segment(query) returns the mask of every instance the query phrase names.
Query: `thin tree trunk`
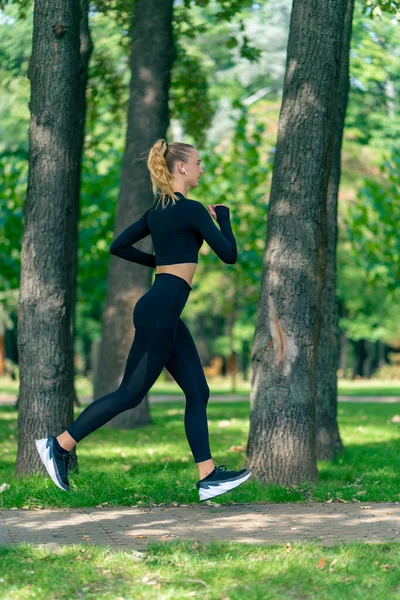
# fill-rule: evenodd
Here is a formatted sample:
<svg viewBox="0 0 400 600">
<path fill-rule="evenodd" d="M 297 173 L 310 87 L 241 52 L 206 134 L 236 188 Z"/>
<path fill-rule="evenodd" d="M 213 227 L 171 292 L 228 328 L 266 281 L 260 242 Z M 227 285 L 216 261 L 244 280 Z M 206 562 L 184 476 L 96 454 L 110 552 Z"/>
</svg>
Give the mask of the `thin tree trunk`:
<svg viewBox="0 0 400 600">
<path fill-rule="evenodd" d="M 71 248 L 71 260 L 72 258 L 71 273 L 72 307 L 71 314 L 71 333 L 73 346 L 73 350 L 71 354 L 71 369 L 73 373 L 73 378 L 75 382 L 75 367 L 74 360 L 75 352 L 76 324 L 77 271 L 78 265 L 78 226 L 80 215 L 80 191 L 81 171 L 85 134 L 86 106 L 86 90 L 88 78 L 89 61 L 93 49 L 93 45 L 90 32 L 88 15 L 89 9 L 89 0 L 80 0 L 81 15 L 80 26 L 80 55 L 81 59 L 78 112 L 79 124 L 79 129 L 78 142 L 76 146 L 77 157 L 77 161 L 79 165 L 78 184 L 75 196 L 73 199 L 74 206 L 72 211 L 73 225 L 73 238 Z M 74 404 L 79 407 L 80 403 L 74 386 Z"/>
<path fill-rule="evenodd" d="M 378 368 L 380 368 L 384 366 L 386 361 L 385 360 L 385 345 L 383 342 L 379 341 L 378 342 Z"/>
<path fill-rule="evenodd" d="M 149 149 L 158 138 L 164 138 L 169 124 L 169 109 L 168 105 L 171 70 L 176 56 L 172 30 L 173 0 L 135 0 L 132 41 L 130 97 L 126 141 L 121 178 L 121 185 L 115 224 L 116 234 L 141 216 L 153 203 L 151 183 L 145 160 L 136 160 L 146 156 Z M 132 315 L 135 304 L 151 285 L 152 269 L 111 256 L 108 276 L 107 293 L 103 318 L 103 333 L 100 350 L 98 384 L 95 388 L 95 397 L 101 396 L 117 388 L 122 378 L 128 354 L 134 335 Z M 150 423 L 147 395 L 138 407 L 122 413 L 108 423 L 112 426 L 128 428 Z M 137 244 L 138 249 L 151 252 L 151 238 L 149 237 Z"/>
<path fill-rule="evenodd" d="M 206 330 L 206 324 L 205 315 L 199 314 L 196 319 L 197 329 L 196 344 L 197 348 L 202 364 L 206 363 L 208 359 L 208 354 Z"/>
<path fill-rule="evenodd" d="M 4 375 L 5 373 L 5 354 L 4 333 L 4 329 L 0 323 L 0 375 Z"/>
<path fill-rule="evenodd" d="M 365 344 L 363 338 L 359 340 L 353 341 L 353 344 L 355 352 L 353 372 L 352 380 L 365 376 L 364 375 L 364 362 L 366 357 L 365 348 Z"/>
<path fill-rule="evenodd" d="M 77 284 L 78 254 L 78 226 L 80 215 L 80 186 L 85 133 L 86 105 L 86 91 L 90 56 L 93 48 L 90 32 L 88 15 L 89 9 L 89 4 L 88 0 L 80 0 L 81 17 L 80 24 L 80 60 L 81 58 L 79 88 L 78 111 L 79 125 L 78 138 L 76 148 L 76 164 L 78 164 L 78 180 L 75 194 L 72 200 L 73 204 L 72 215 L 71 266 L 71 291 L 72 295 L 71 320 L 71 328 L 72 350 L 70 356 L 73 381 L 75 383 L 75 364 L 76 312 Z M 78 471 L 79 469 L 78 459 L 75 446 L 70 453 L 77 459 L 72 464 L 71 470 Z M 81 406 L 76 392 L 75 385 L 73 385 L 73 405 Z"/>
<path fill-rule="evenodd" d="M 318 351 L 317 404 L 316 417 L 317 425 L 316 436 L 317 456 L 318 460 L 333 460 L 337 453 L 343 450 L 343 446 L 340 436 L 337 420 L 337 371 L 339 367 L 340 355 L 339 323 L 338 306 L 336 288 L 336 254 L 338 234 L 337 214 L 338 210 L 338 197 L 341 173 L 341 152 L 349 89 L 349 57 L 354 5 L 354 0 L 347 0 L 347 6 L 343 39 L 343 46 L 340 67 L 339 100 L 333 154 L 327 196 L 327 226 L 328 240 L 326 273 L 323 297 L 323 320 Z"/>
<path fill-rule="evenodd" d="M 244 340 L 242 344 L 242 376 L 244 381 L 248 381 L 249 379 L 249 371 L 251 352 L 251 346 L 249 341 L 245 340 Z"/>
<path fill-rule="evenodd" d="M 347 336 L 344 330 L 340 335 L 340 369 L 343 378 L 346 378 L 347 371 L 348 357 L 348 348 L 349 344 Z"/>
<path fill-rule="evenodd" d="M 72 340 L 71 335 L 71 246 L 73 242 L 73 201 L 77 190 L 79 168 L 77 150 L 79 134 L 78 105 L 80 57 L 79 52 L 79 32 L 80 10 L 76 0 L 35 0 L 32 55 L 30 60 L 29 77 L 31 84 L 29 143 L 29 168 L 27 198 L 24 207 L 24 230 L 21 255 L 21 274 L 18 304 L 18 341 L 20 377 L 18 427 L 19 431 L 16 476 L 45 470 L 35 448 L 34 438 L 57 435 L 73 421 L 73 375 L 71 371 Z"/>
<path fill-rule="evenodd" d="M 286 484 L 291 484 L 319 478 L 316 463 L 316 375 L 323 288 L 325 277 L 327 237 L 326 226 L 326 196 L 333 151 L 340 58 L 342 50 L 346 0 L 294 0 L 291 18 L 285 78 L 268 214 L 266 249 L 252 358 L 253 365 L 249 438 L 248 443 L 248 465 L 259 479 Z"/>
<path fill-rule="evenodd" d="M 365 344 L 366 348 L 366 356 L 364 368 L 365 376 L 368 379 L 370 379 L 372 374 L 372 368 L 375 355 L 375 345 L 373 342 L 366 340 Z"/>
</svg>

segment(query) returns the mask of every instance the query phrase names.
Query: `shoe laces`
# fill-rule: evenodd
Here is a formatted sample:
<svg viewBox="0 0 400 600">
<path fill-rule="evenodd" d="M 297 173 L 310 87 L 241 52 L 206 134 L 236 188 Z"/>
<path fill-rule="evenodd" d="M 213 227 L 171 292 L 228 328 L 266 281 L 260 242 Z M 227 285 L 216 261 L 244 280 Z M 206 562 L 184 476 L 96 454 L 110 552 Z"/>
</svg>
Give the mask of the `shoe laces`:
<svg viewBox="0 0 400 600">
<path fill-rule="evenodd" d="M 77 458 L 68 453 L 69 454 L 66 454 L 62 455 L 62 467 L 63 473 L 59 473 L 63 479 L 67 479 L 68 472 L 71 468 L 73 463 L 77 461 Z"/>
<path fill-rule="evenodd" d="M 221 465 L 219 466 L 215 466 L 216 471 L 227 471 L 229 465 Z"/>
</svg>

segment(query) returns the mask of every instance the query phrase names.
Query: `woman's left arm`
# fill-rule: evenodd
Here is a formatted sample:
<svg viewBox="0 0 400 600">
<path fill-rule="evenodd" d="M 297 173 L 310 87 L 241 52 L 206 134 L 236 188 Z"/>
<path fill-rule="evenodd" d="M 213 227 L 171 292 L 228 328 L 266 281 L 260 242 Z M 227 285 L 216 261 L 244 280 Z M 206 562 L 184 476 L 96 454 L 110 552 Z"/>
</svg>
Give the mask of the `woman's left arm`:
<svg viewBox="0 0 400 600">
<path fill-rule="evenodd" d="M 122 231 L 111 244 L 110 249 L 110 253 L 129 261 L 154 268 L 156 267 L 155 255 L 140 250 L 132 246 L 132 244 L 150 235 L 150 231 L 147 222 L 146 218 L 148 211 L 142 216 L 142 217 Z"/>
</svg>

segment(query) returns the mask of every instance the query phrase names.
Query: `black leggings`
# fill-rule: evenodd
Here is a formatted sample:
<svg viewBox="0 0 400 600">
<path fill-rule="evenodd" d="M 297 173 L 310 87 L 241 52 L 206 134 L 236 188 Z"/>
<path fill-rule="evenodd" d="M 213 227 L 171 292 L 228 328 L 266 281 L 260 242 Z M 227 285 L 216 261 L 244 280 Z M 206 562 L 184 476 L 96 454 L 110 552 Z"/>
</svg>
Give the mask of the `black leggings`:
<svg viewBox="0 0 400 600">
<path fill-rule="evenodd" d="M 138 406 L 165 367 L 183 390 L 186 400 L 184 421 L 186 434 L 195 462 L 205 461 L 211 458 L 206 410 L 210 392 L 196 346 L 190 332 L 180 316 L 192 288 L 183 278 L 169 273 L 157 273 L 152 287 L 137 301 L 133 313 L 133 321 L 135 328 L 134 338 L 128 357 L 123 378 L 117 390 L 99 398 L 87 406 L 67 430 L 74 440 L 78 442 L 120 413 Z"/>
</svg>

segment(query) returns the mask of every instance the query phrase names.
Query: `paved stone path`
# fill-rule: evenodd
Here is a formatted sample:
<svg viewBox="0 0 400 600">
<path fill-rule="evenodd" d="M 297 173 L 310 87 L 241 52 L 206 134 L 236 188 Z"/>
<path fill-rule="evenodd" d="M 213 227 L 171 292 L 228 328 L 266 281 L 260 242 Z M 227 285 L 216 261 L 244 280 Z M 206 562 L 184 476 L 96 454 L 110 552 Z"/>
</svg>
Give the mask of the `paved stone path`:
<svg viewBox="0 0 400 600">
<path fill-rule="evenodd" d="M 263 544 L 284 544 L 296 541 L 313 541 L 325 545 L 332 545 L 340 541 L 353 541 L 358 540 L 369 543 L 389 541 L 400 541 L 400 503 L 316 503 L 300 504 L 296 503 L 274 504 L 260 503 L 246 504 L 219 505 L 216 501 L 197 505 L 157 506 L 145 508 L 138 507 L 28 510 L 0 510 L 0 544 L 15 544 L 25 541 L 46 546 L 52 550 L 64 544 L 104 545 L 116 550 L 131 549 L 144 550 L 150 540 L 166 541 L 175 539 L 205 542 L 219 540 Z"/>
</svg>

